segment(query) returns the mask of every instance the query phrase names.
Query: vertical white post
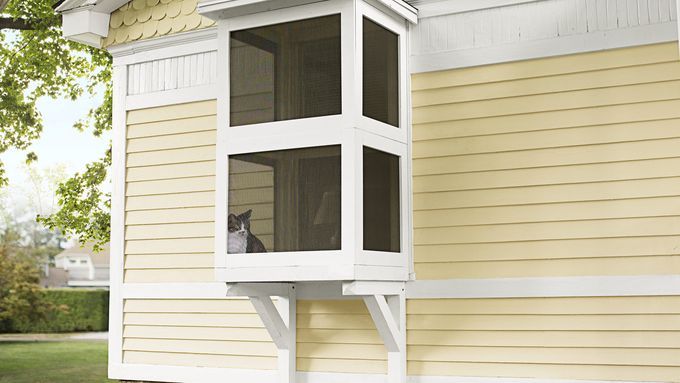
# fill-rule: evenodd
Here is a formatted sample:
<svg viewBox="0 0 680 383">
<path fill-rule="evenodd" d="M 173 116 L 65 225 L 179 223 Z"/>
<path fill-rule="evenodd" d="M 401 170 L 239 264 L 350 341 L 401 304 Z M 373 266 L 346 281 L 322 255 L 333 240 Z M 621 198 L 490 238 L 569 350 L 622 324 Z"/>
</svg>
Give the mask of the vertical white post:
<svg viewBox="0 0 680 383">
<path fill-rule="evenodd" d="M 278 348 L 278 361 L 279 383 L 295 383 L 296 377 L 296 293 L 294 283 L 288 286 L 288 296 L 278 297 L 276 307 L 284 323 L 288 329 L 287 335 L 288 339 L 287 343 L 288 348 Z"/>
<path fill-rule="evenodd" d="M 112 151 L 112 159 L 111 178 L 112 182 L 111 215 L 110 262 L 110 295 L 108 357 L 108 376 L 112 379 L 118 379 L 118 372 L 123 361 L 123 301 L 122 294 L 124 266 L 125 195 L 126 163 L 126 107 L 125 103 L 127 92 L 127 66 L 118 64 L 114 58 L 113 74 Z"/>
<path fill-rule="evenodd" d="M 399 336 L 397 340 L 399 352 L 390 352 L 388 349 L 388 383 L 406 383 L 407 370 L 406 333 L 406 304 L 405 293 L 398 295 L 387 296 L 387 302 L 395 321 L 399 328 Z"/>
</svg>

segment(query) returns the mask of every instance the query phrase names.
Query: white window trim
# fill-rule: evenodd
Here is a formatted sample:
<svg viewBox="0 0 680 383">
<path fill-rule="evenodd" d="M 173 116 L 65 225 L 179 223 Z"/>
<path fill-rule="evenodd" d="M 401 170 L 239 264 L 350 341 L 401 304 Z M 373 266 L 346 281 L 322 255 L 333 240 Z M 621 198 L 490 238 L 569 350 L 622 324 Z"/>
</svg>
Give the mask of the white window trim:
<svg viewBox="0 0 680 383">
<path fill-rule="evenodd" d="M 297 280 L 405 279 L 412 276 L 410 170 L 410 108 L 407 22 L 386 14 L 363 2 L 337 2 L 313 3 L 218 21 L 218 68 L 229 68 L 229 38 L 232 31 L 337 14 L 341 15 L 341 38 L 342 114 L 233 127 L 229 126 L 229 70 L 219 72 L 217 88 L 218 110 L 217 152 L 216 157 L 215 275 L 218 280 L 233 281 L 252 281 L 285 280 L 293 274 Z M 228 254 L 226 241 L 228 206 L 228 155 L 321 146 L 341 145 L 342 200 L 341 219 L 342 242 L 340 251 L 314 251 L 240 255 Z M 400 197 L 401 253 L 383 253 L 363 250 L 362 204 L 362 149 L 364 145 L 400 156 Z M 364 16 L 399 34 L 400 106 L 400 128 L 362 116 L 362 49 L 361 28 Z M 385 275 L 381 276 L 378 267 L 387 267 Z"/>
</svg>

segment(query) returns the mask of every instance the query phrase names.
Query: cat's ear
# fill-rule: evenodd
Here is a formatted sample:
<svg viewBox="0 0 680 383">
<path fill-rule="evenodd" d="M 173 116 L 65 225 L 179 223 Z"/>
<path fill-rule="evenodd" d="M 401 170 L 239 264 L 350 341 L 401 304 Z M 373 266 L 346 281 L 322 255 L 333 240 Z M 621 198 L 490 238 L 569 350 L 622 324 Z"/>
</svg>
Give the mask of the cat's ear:
<svg viewBox="0 0 680 383">
<path fill-rule="evenodd" d="M 245 212 L 241 214 L 241 218 L 242 217 L 248 220 L 251 218 L 252 213 L 252 209 L 250 209 Z"/>
</svg>

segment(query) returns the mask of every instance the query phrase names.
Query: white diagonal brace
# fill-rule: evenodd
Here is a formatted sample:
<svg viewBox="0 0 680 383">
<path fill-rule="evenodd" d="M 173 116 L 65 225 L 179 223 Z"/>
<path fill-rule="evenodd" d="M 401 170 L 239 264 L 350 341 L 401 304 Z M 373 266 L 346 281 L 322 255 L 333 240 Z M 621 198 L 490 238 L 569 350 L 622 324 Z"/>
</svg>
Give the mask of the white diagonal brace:
<svg viewBox="0 0 680 383">
<path fill-rule="evenodd" d="M 290 343 L 289 330 L 272 300 L 270 296 L 249 296 L 250 300 L 275 344 L 278 349 L 289 349 Z"/>
<path fill-rule="evenodd" d="M 367 295 L 369 296 L 362 296 L 366 306 L 386 347 L 388 352 L 401 352 L 403 347 L 401 340 L 401 331 L 396 321 L 384 296 L 382 295 Z"/>
</svg>

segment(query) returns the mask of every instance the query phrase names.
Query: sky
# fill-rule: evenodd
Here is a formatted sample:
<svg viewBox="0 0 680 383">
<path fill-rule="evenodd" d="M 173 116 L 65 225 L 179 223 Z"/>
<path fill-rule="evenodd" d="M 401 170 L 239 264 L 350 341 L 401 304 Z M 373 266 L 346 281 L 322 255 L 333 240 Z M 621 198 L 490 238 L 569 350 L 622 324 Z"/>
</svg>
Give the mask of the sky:
<svg viewBox="0 0 680 383">
<path fill-rule="evenodd" d="M 27 192 L 35 189 L 30 181 L 26 167 L 25 160 L 27 152 L 32 151 L 38 155 L 38 161 L 33 165 L 40 171 L 49 173 L 62 166 L 66 174 L 70 176 L 77 172 L 83 172 L 86 164 L 102 157 L 109 145 L 110 134 L 100 137 L 94 137 L 90 131 L 80 132 L 73 128 L 73 123 L 86 115 L 90 108 L 98 105 L 101 101 L 101 94 L 93 98 L 85 95 L 76 101 L 72 101 L 64 99 L 53 99 L 45 97 L 38 100 L 38 109 L 42 115 L 44 128 L 40 139 L 36 141 L 28 151 L 11 150 L 0 155 L 0 159 L 4 162 L 7 175 L 10 181 L 10 185 L 4 192 L 6 200 L 17 209 L 32 209 L 27 198 Z M 45 190 L 43 198 L 47 200 L 51 198 L 52 190 Z"/>
</svg>

